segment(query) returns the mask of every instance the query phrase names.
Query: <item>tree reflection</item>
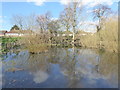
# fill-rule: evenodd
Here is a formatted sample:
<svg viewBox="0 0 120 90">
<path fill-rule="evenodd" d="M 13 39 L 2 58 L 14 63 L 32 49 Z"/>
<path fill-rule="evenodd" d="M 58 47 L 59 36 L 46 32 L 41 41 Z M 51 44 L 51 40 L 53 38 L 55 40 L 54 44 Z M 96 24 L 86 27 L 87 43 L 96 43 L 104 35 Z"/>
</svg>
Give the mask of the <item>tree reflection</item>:
<svg viewBox="0 0 120 90">
<path fill-rule="evenodd" d="M 102 53 L 100 53 L 96 50 L 87 49 L 69 48 L 51 48 L 46 52 L 38 54 L 30 54 L 29 52 L 25 51 L 21 52 L 14 56 L 8 56 L 10 57 L 5 60 L 8 61 L 13 60 L 15 63 L 14 67 L 18 66 L 17 67 L 23 68 L 28 71 L 33 75 L 33 81 L 36 83 L 41 83 L 47 81 L 50 75 L 52 75 L 52 69 L 53 71 L 55 67 L 53 68 L 51 68 L 53 64 L 56 65 L 56 64 L 59 65 L 60 71 L 58 68 L 58 72 L 60 72 L 65 78 L 67 81 L 67 87 L 89 87 L 87 86 L 92 87 L 93 85 L 97 87 L 99 87 L 100 86 L 96 83 L 99 82 L 99 79 L 103 79 L 107 84 L 115 86 L 117 85 L 118 76 L 117 71 L 118 73 L 118 58 L 116 54 L 106 52 Z M 9 64 L 9 66 L 13 64 L 9 62 L 5 62 L 7 63 L 5 67 Z"/>
<path fill-rule="evenodd" d="M 50 70 L 50 64 L 48 60 L 48 55 L 47 57 L 46 53 L 42 53 L 44 54 L 36 54 L 30 55 L 29 60 L 28 58 L 28 63 L 29 63 L 26 68 L 28 68 L 28 70 L 32 73 L 34 77 L 33 76 L 33 81 L 36 83 L 41 83 L 45 81 L 46 81 L 49 76 Z"/>
</svg>

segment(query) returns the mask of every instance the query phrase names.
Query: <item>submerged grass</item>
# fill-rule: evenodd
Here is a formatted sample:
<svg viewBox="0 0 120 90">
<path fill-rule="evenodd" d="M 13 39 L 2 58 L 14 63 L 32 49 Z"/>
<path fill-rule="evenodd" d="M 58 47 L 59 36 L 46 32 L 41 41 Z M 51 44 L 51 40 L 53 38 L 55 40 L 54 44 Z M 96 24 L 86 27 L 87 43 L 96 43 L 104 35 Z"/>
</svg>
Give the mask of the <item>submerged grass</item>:
<svg viewBox="0 0 120 90">
<path fill-rule="evenodd" d="M 28 45 L 26 48 L 29 52 L 34 54 L 35 53 L 47 52 L 49 48 L 48 45 L 44 44 L 36 44 L 32 45 Z"/>
<path fill-rule="evenodd" d="M 19 41 L 21 44 L 22 45 L 26 48 L 24 49 L 27 49 L 29 52 L 34 54 L 35 53 L 45 52 L 48 51 L 49 47 L 48 37 L 47 39 L 45 35 L 29 35 L 31 36 L 24 37 Z"/>
</svg>

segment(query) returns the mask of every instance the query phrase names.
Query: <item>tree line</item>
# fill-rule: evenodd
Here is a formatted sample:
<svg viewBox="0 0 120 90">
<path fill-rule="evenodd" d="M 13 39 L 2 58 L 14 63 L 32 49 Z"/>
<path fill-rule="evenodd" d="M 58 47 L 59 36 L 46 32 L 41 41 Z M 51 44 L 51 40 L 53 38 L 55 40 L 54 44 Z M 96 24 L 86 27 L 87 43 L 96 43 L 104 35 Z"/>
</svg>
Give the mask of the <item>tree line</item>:
<svg viewBox="0 0 120 90">
<path fill-rule="evenodd" d="M 82 3 L 83 2 L 72 2 L 70 3 L 64 7 L 64 9 L 60 14 L 58 19 L 56 21 L 55 19 L 51 19 L 52 17 L 51 11 L 50 13 L 49 11 L 44 14 L 38 15 L 37 15 L 33 13 L 31 15 L 27 16 L 17 15 L 13 15 L 12 20 L 13 23 L 17 25 L 18 25 L 21 30 L 25 29 L 26 30 L 39 30 L 40 32 L 41 33 L 45 31 L 54 32 L 54 31 L 63 30 L 71 31 L 73 32 L 73 36 L 74 38 L 74 33 L 78 32 L 77 31 L 81 26 L 80 22 L 83 22 L 83 14 L 82 14 L 85 8 Z M 112 11 L 111 10 L 111 9 L 106 5 L 99 4 L 95 6 L 91 12 L 93 15 L 93 20 L 98 20 L 98 24 L 96 26 L 97 32 L 99 32 L 101 28 L 102 30 L 102 25 L 103 25 L 105 20 L 109 17 Z"/>
<path fill-rule="evenodd" d="M 30 15 L 29 16 L 15 15 L 12 18 L 12 22 L 17 25 L 20 29 L 21 30 L 31 30 L 36 32 L 39 37 L 41 34 L 45 35 L 46 34 L 48 38 L 47 40 L 51 41 L 54 38 L 51 38 L 51 35 L 54 34 L 55 36 L 59 33 L 63 31 L 71 31 L 72 33 L 72 37 L 71 42 L 74 46 L 75 39 L 76 40 L 75 36 L 76 34 L 84 24 L 85 18 L 90 17 L 88 16 L 84 16 L 84 12 L 86 7 L 81 3 L 83 2 L 72 2 L 70 3 L 64 7 L 64 10 L 59 14 L 59 18 L 55 19 L 52 16 L 51 12 L 49 12 L 49 11 L 43 14 L 37 15 L 33 13 Z M 98 21 L 98 23 L 93 25 L 96 27 L 96 32 L 98 33 L 103 29 L 106 27 L 104 25 L 110 16 L 113 16 L 114 13 L 109 6 L 101 4 L 97 4 L 91 11 L 93 21 Z M 100 38 L 100 33 L 99 36 Z M 44 36 L 42 37 L 45 38 Z"/>
</svg>

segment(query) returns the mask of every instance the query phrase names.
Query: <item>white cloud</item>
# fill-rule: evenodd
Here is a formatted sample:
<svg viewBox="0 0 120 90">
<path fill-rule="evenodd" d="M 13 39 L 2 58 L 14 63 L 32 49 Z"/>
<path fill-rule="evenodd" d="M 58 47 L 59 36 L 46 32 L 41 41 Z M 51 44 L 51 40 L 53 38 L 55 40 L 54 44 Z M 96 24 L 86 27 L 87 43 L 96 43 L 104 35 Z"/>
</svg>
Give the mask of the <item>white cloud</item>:
<svg viewBox="0 0 120 90">
<path fill-rule="evenodd" d="M 120 0 L 75 0 L 76 1 L 82 1 L 83 5 L 86 5 L 90 7 L 94 7 L 96 5 L 100 3 L 101 4 L 111 5 L 115 2 L 118 2 Z M 66 5 L 73 1 L 75 1 L 73 0 L 60 0 L 60 3 Z"/>
<path fill-rule="evenodd" d="M 58 18 L 51 18 L 51 20 L 54 20 L 52 21 L 57 20 L 58 20 Z"/>
<path fill-rule="evenodd" d="M 7 16 L 4 16 L 0 15 L 0 19 L 7 18 Z"/>
<path fill-rule="evenodd" d="M 70 0 L 60 0 L 60 3 L 64 5 L 66 5 L 70 3 L 72 1 Z"/>
<path fill-rule="evenodd" d="M 84 5 L 88 5 L 89 7 L 94 7 L 95 5 L 97 5 L 97 4 L 106 4 L 106 5 L 112 5 L 114 2 L 117 2 L 118 0 L 88 0 L 83 2 L 84 3 Z M 89 5 L 88 5 L 89 4 Z"/>
<path fill-rule="evenodd" d="M 88 10 L 85 12 L 89 13 L 93 12 L 93 10 Z"/>
<path fill-rule="evenodd" d="M 26 2 L 25 1 L 29 2 L 33 2 L 35 5 L 40 6 L 44 4 L 44 2 L 58 2 L 62 4 L 63 5 L 65 5 L 70 4 L 68 3 L 75 1 L 73 2 L 77 1 L 75 2 L 82 1 L 83 5 L 87 5 L 89 7 L 93 7 L 97 4 L 99 3 L 104 4 L 111 5 L 115 2 L 119 2 L 119 0 L 17 0 L 17 2 L 24 2 L 22 1 Z M 16 2 L 16 0 L 2 0 L 2 2 Z"/>
<path fill-rule="evenodd" d="M 43 5 L 43 3 L 47 0 L 27 0 L 27 2 L 34 2 L 35 4 L 35 5 L 39 6 Z"/>
<path fill-rule="evenodd" d="M 94 32 L 92 33 L 96 32 L 96 26 L 98 23 L 97 19 L 96 21 L 84 21 L 84 22 L 81 28 L 86 32 Z"/>
<path fill-rule="evenodd" d="M 73 2 L 78 1 L 82 1 L 84 5 L 88 5 L 88 6 L 92 7 L 99 3 L 104 4 L 111 5 L 115 2 L 119 2 L 119 0 L 16 0 L 18 1 L 14 0 L 2 0 L 2 2 L 26 2 L 24 1 L 30 2 L 34 2 L 35 4 L 35 5 L 39 6 L 43 5 L 44 2 L 59 2 L 64 5 L 67 5 L 69 3 L 75 1 Z M 0 0 L 0 2 L 1 2 L 1 1 Z"/>
<path fill-rule="evenodd" d="M 89 25 L 97 25 L 98 23 L 98 21 L 85 21 L 84 24 Z"/>
</svg>

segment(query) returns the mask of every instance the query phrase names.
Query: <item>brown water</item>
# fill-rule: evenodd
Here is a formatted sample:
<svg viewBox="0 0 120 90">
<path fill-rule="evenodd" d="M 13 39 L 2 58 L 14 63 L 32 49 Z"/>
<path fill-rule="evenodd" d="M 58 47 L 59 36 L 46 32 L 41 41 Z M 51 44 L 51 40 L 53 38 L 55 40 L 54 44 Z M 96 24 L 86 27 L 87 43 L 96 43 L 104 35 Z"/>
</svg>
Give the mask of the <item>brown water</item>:
<svg viewBox="0 0 120 90">
<path fill-rule="evenodd" d="M 89 49 L 71 48 L 52 48 L 45 52 L 37 54 L 31 54 L 27 51 L 23 51 L 16 53 L 7 53 L 4 58 L 2 67 L 3 71 L 3 80 L 2 87 L 5 88 L 54 88 L 117 88 L 118 86 L 118 61 L 117 54 L 107 52 L 103 52 L 96 50 Z"/>
</svg>

